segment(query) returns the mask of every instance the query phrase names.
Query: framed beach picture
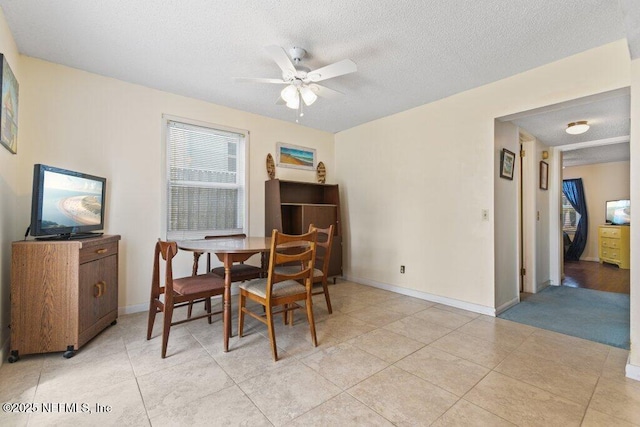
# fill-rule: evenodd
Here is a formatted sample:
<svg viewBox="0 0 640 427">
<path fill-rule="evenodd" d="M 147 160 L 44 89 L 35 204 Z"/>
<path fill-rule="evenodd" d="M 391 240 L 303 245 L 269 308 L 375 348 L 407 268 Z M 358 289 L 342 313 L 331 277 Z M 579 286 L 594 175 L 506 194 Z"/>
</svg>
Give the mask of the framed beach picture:
<svg viewBox="0 0 640 427">
<path fill-rule="evenodd" d="M 500 177 L 511 180 L 513 180 L 514 169 L 515 161 L 515 153 L 512 152 L 504 148 L 501 153 L 500 162 Z"/>
<path fill-rule="evenodd" d="M 311 148 L 304 147 L 282 143 L 277 143 L 277 166 L 284 167 L 311 170 L 315 171 L 317 162 L 316 159 L 316 150 Z"/>
<path fill-rule="evenodd" d="M 17 154 L 18 108 L 18 83 L 3 54 L 0 54 L 0 83 L 1 87 L 0 106 L 0 143 L 6 147 L 13 154 Z"/>
<path fill-rule="evenodd" d="M 545 190 L 549 189 L 548 188 L 548 165 L 545 161 L 540 161 L 540 189 Z"/>
</svg>

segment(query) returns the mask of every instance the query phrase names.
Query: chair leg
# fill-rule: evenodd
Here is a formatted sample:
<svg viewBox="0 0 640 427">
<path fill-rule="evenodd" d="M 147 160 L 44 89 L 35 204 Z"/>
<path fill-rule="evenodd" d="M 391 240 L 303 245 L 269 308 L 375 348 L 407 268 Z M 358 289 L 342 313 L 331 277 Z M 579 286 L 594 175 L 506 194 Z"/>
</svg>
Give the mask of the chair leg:
<svg viewBox="0 0 640 427">
<path fill-rule="evenodd" d="M 242 290 L 239 295 L 239 304 L 238 323 L 238 333 L 239 337 L 243 337 L 244 315 L 244 310 L 246 298 L 244 294 L 242 294 Z"/>
<path fill-rule="evenodd" d="M 286 325 L 288 321 L 289 314 L 288 307 L 289 309 L 289 304 L 284 304 L 283 319 L 283 324 Z"/>
<path fill-rule="evenodd" d="M 166 354 L 168 341 L 172 319 L 173 306 L 165 302 L 165 306 L 163 324 L 162 347 L 162 352 L 161 354 L 162 358 L 166 358 Z"/>
<path fill-rule="evenodd" d="M 272 308 L 270 307 L 266 307 L 266 311 L 267 323 L 269 337 L 271 344 L 274 361 L 278 360 L 276 344 L 275 334 L 274 330 L 273 319 Z"/>
<path fill-rule="evenodd" d="M 205 301 L 205 309 L 209 316 L 208 317 L 208 323 L 210 324 L 212 323 L 211 314 L 211 298 L 206 298 Z"/>
<path fill-rule="evenodd" d="M 294 308 L 296 307 L 296 303 L 295 303 L 288 305 L 289 310 L 288 313 L 289 326 L 292 327 L 294 324 L 294 315 L 295 313 Z"/>
<path fill-rule="evenodd" d="M 324 292 L 326 302 L 329 315 L 330 314 L 332 314 L 332 308 L 329 294 L 328 285 L 326 280 L 323 280 L 322 284 Z"/>
<path fill-rule="evenodd" d="M 313 346 L 317 348 L 317 340 L 315 327 L 315 323 L 313 313 L 312 301 L 312 297 L 311 293 L 308 293 L 306 302 L 307 318 L 309 323 Z"/>
<path fill-rule="evenodd" d="M 147 336 L 147 340 L 151 339 L 152 332 L 155 320 L 156 315 L 158 311 L 158 310 L 154 303 L 154 302 L 153 298 L 150 303 L 149 310 L 148 323 Z"/>
</svg>

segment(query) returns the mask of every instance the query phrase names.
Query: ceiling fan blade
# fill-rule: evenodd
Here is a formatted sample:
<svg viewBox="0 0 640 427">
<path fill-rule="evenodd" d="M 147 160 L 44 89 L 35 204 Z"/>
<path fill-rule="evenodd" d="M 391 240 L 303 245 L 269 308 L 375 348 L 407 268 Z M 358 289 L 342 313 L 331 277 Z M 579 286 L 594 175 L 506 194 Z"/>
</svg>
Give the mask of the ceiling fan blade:
<svg viewBox="0 0 640 427">
<path fill-rule="evenodd" d="M 314 93 L 319 96 L 324 98 L 331 99 L 335 99 L 340 97 L 344 95 L 343 93 L 317 84 L 308 85 Z"/>
<path fill-rule="evenodd" d="M 282 97 L 278 97 L 277 101 L 274 103 L 277 105 L 285 105 L 286 103 L 286 102 Z"/>
<path fill-rule="evenodd" d="M 289 84 L 281 79 L 267 78 L 259 78 L 237 77 L 233 77 L 234 81 L 242 83 L 246 82 L 255 83 L 261 83 L 282 84 Z"/>
<path fill-rule="evenodd" d="M 279 46 L 275 45 L 267 46 L 266 45 L 265 49 L 276 63 L 280 67 L 283 72 L 283 77 L 292 77 L 296 75 L 296 70 L 292 62 L 287 54 L 284 49 Z"/>
<path fill-rule="evenodd" d="M 307 74 L 307 79 L 313 82 L 321 81 L 343 75 L 355 72 L 357 71 L 357 67 L 355 63 L 348 59 L 343 60 L 312 71 Z"/>
</svg>

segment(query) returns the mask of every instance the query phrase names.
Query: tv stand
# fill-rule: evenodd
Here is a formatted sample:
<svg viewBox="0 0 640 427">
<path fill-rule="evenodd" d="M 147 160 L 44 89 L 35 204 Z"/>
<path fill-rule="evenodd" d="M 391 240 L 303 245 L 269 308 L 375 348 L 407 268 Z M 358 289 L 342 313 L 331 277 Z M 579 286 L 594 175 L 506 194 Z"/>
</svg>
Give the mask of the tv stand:
<svg viewBox="0 0 640 427">
<path fill-rule="evenodd" d="M 49 236 L 36 237 L 35 240 L 44 241 L 55 241 L 76 240 L 91 238 L 101 237 L 104 234 L 101 232 L 86 232 L 84 233 L 73 233 L 61 234 Z"/>
<path fill-rule="evenodd" d="M 96 236 L 92 239 L 59 241 L 20 241 L 12 243 L 11 288 L 11 330 L 9 363 L 19 361 L 21 355 L 54 352 L 64 352 L 63 357 L 68 358 L 102 330 L 116 322 L 118 314 L 118 243 L 121 237 L 117 235 Z"/>
</svg>

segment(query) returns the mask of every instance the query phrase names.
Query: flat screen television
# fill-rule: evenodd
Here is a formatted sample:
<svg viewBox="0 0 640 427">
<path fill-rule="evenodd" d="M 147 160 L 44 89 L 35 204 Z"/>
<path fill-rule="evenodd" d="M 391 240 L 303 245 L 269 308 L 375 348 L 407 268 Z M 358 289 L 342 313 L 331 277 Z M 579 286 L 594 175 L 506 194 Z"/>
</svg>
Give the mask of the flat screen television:
<svg viewBox="0 0 640 427">
<path fill-rule="evenodd" d="M 33 178 L 32 208 L 30 229 L 31 235 L 39 239 L 56 239 L 61 240 L 94 237 L 101 234 L 94 231 L 104 229 L 106 185 L 106 178 L 40 164 L 35 164 Z"/>
<path fill-rule="evenodd" d="M 606 202 L 606 222 L 610 224 L 619 225 L 630 225 L 630 200 L 626 199 L 620 200 L 614 200 Z"/>
</svg>

